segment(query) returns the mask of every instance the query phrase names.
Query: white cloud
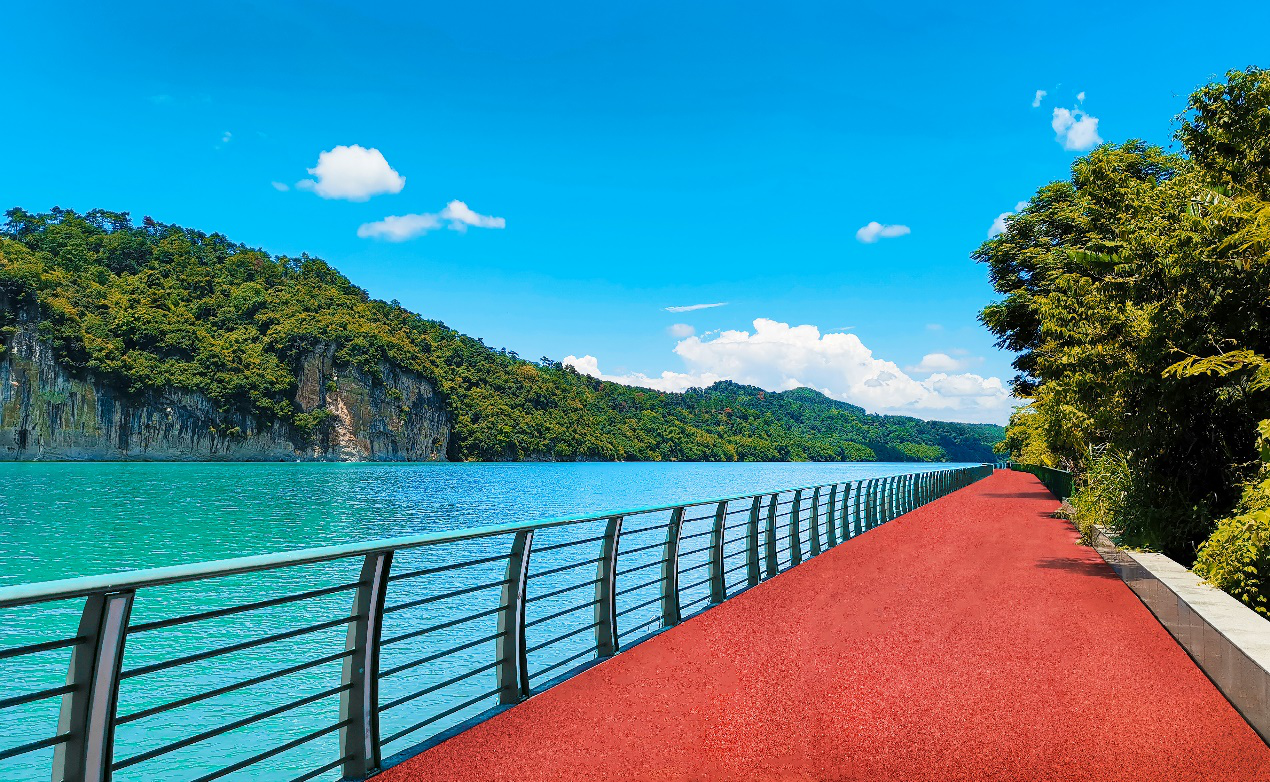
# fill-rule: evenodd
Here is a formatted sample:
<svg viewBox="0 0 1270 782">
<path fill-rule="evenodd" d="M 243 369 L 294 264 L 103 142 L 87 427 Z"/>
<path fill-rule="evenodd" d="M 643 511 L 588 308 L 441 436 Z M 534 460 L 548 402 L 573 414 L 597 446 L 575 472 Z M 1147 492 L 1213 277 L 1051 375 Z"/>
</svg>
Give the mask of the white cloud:
<svg viewBox="0 0 1270 782">
<path fill-rule="evenodd" d="M 281 192 L 285 192 L 290 189 L 288 185 L 284 183 L 276 181 L 271 182 L 271 184 L 274 189 Z"/>
<path fill-rule="evenodd" d="M 705 387 L 726 378 L 706 374 L 702 375 L 664 371 L 657 377 L 650 377 L 641 373 L 634 373 L 623 375 L 608 375 L 601 372 L 598 366 L 598 360 L 593 356 L 587 355 L 580 357 L 569 355 L 562 360 L 563 364 L 574 367 L 580 373 L 601 379 L 626 385 L 643 387 L 668 392 L 681 392 L 692 387 Z"/>
<path fill-rule="evenodd" d="M 717 307 L 726 306 L 728 302 L 719 302 L 715 303 L 707 303 L 679 306 L 666 307 L 664 311 L 675 313 L 681 313 Z"/>
<path fill-rule="evenodd" d="M 380 151 L 376 148 L 367 149 L 357 145 L 346 146 L 340 145 L 328 151 L 321 152 L 316 166 L 307 170 L 317 179 L 305 179 L 296 183 L 296 188 L 311 191 L 325 199 L 337 199 L 361 202 L 381 193 L 399 193 L 405 185 L 405 179 L 392 169 Z"/>
<path fill-rule="evenodd" d="M 1021 201 L 1016 204 L 1014 211 L 1004 212 L 998 215 L 993 222 L 988 232 L 988 238 L 993 238 L 1005 232 L 1007 228 L 1006 219 L 1011 216 L 1023 210 L 1029 202 Z"/>
<path fill-rule="evenodd" d="M 1079 108 L 1070 110 L 1060 107 L 1053 110 L 1052 126 L 1056 134 L 1056 140 L 1068 151 L 1086 151 L 1100 144 L 1103 140 L 1098 133 L 1099 119 L 1087 114 Z"/>
<path fill-rule="evenodd" d="M 1040 106 L 1043 98 L 1047 97 L 1047 90 L 1036 90 L 1034 98 L 1031 105 L 1035 108 Z"/>
<path fill-rule="evenodd" d="M 602 374 L 595 356 L 569 357 L 563 361 L 586 374 L 621 383 L 673 391 L 729 379 L 771 390 L 786 390 L 806 385 L 834 398 L 857 404 L 870 411 L 951 420 L 1004 423 L 1015 403 L 998 378 L 958 372 L 951 363 L 958 360 L 943 354 L 943 369 L 937 369 L 934 358 L 928 365 L 936 372 L 924 380 L 916 380 L 894 363 L 875 357 L 854 333 L 822 333 L 813 325 L 795 326 L 767 319 L 756 319 L 753 332 L 725 330 L 712 337 L 692 336 L 681 340 L 674 350 L 686 364 L 686 373 L 665 371 L 655 378 L 639 373 L 616 376 Z"/>
<path fill-rule="evenodd" d="M 672 336 L 678 338 L 685 338 L 695 335 L 695 329 L 691 324 L 676 323 L 667 328 L 667 332 Z"/>
<path fill-rule="evenodd" d="M 232 133 L 229 131 L 225 131 L 223 134 L 221 139 L 222 143 L 229 143 L 232 139 Z"/>
<path fill-rule="evenodd" d="M 1082 102 L 1085 100 L 1086 94 L 1083 90 L 1076 95 L 1077 100 Z"/>
<path fill-rule="evenodd" d="M 361 225 L 356 232 L 359 237 L 381 239 L 398 242 L 418 237 L 430 231 L 444 227 L 463 233 L 469 226 L 496 229 L 505 228 L 505 218 L 477 214 L 462 201 L 453 200 L 438 213 L 425 213 L 390 216 L 378 221 Z"/>
<path fill-rule="evenodd" d="M 906 371 L 921 374 L 958 372 L 967 368 L 968 362 L 957 359 L 945 353 L 932 353 L 924 355 L 918 365 L 906 367 Z"/>
<path fill-rule="evenodd" d="M 864 243 L 874 243 L 880 238 L 894 238 L 910 234 L 910 228 L 904 225 L 884 225 L 873 221 L 859 229 L 856 233 L 856 239 Z"/>
</svg>

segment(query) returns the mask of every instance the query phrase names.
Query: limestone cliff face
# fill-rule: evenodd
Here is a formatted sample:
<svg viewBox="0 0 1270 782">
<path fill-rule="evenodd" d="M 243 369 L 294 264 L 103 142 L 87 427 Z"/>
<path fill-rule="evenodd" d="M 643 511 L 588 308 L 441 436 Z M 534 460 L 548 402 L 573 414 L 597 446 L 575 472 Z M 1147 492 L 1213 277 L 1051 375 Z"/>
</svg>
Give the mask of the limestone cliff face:
<svg viewBox="0 0 1270 782">
<path fill-rule="evenodd" d="M 445 460 L 451 420 L 434 388 L 423 377 L 382 364 L 380 380 L 352 367 L 335 366 L 335 346 L 324 346 L 306 357 L 299 375 L 295 400 L 303 412 L 325 411 L 325 420 L 306 435 L 281 422 L 264 422 L 247 415 L 221 412 L 204 395 L 175 389 L 135 398 L 87 377 L 72 377 L 57 361 L 50 346 L 38 338 L 38 316 L 33 307 L 20 307 L 0 356 L 0 460 L 35 460 L 274 461 L 280 460 L 375 461 Z"/>
</svg>

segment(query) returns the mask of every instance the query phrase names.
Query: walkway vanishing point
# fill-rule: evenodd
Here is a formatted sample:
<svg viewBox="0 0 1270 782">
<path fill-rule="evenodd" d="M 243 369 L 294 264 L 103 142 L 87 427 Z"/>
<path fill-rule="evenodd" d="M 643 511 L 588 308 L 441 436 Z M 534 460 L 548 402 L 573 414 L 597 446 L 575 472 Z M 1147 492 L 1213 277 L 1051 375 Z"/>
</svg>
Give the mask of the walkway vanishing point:
<svg viewBox="0 0 1270 782">
<path fill-rule="evenodd" d="M 1079 546 L 1070 523 L 1050 517 L 1058 503 L 1032 475 L 998 470 L 993 476 L 935 501 L 738 595 L 390 769 L 377 778 L 386 782 L 437 780 L 870 780 L 1270 780 L 1270 751 L 1146 608 L 1093 550 Z"/>
</svg>

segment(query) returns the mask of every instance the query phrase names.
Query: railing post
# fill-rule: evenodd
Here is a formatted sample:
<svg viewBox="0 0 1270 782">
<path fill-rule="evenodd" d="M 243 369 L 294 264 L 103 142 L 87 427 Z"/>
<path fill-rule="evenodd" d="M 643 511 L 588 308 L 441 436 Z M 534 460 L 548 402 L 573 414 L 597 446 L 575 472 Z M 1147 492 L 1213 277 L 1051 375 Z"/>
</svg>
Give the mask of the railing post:
<svg viewBox="0 0 1270 782">
<path fill-rule="evenodd" d="M 864 481 L 858 481 L 854 483 L 853 493 L 854 495 L 854 504 L 852 516 L 853 532 L 852 536 L 861 534 L 863 530 L 862 525 L 863 497 L 865 486 Z"/>
<path fill-rule="evenodd" d="M 619 515 L 608 518 L 598 562 L 595 589 L 594 619 L 596 623 L 595 636 L 597 656 L 602 658 L 615 655 L 619 648 L 616 609 L 616 576 L 617 556 L 623 517 Z"/>
<path fill-rule="evenodd" d="M 56 735 L 67 735 L 68 739 L 57 746 L 54 753 L 52 778 L 58 782 L 110 782 L 113 756 L 114 722 L 125 639 L 134 593 L 127 591 L 92 595 L 86 599 L 68 669 L 67 684 L 75 688 L 62 698 Z"/>
<path fill-rule="evenodd" d="M 387 582 L 393 554 L 389 551 L 369 554 L 364 559 L 352 607 L 345 648 L 354 650 L 350 656 L 344 658 L 342 684 L 346 686 L 340 697 L 340 720 L 347 723 L 340 731 L 340 744 L 343 761 L 343 780 L 362 780 L 379 769 L 380 759 L 378 680 L 380 641 Z"/>
<path fill-rule="evenodd" d="M 877 526 L 878 506 L 878 479 L 871 479 L 869 487 L 867 522 L 867 529 L 872 529 Z"/>
<path fill-rule="evenodd" d="M 726 592 L 724 576 L 724 536 L 728 502 L 725 500 L 718 503 L 710 538 L 709 562 L 711 603 L 722 603 L 726 598 Z"/>
<path fill-rule="evenodd" d="M 772 578 L 777 574 L 779 562 L 776 552 L 776 525 L 775 521 L 779 494 L 771 494 L 769 502 L 766 521 L 765 538 L 765 578 Z"/>
<path fill-rule="evenodd" d="M 802 560 L 801 546 L 799 525 L 802 490 L 795 490 L 791 508 L 789 528 L 791 567 L 800 564 Z"/>
<path fill-rule="evenodd" d="M 499 660 L 497 671 L 500 693 L 500 703 L 505 705 L 517 703 L 529 695 L 529 681 L 525 637 L 525 602 L 526 582 L 533 535 L 533 530 L 523 530 L 515 534 L 512 542 L 502 594 L 498 625 L 497 655 Z"/>
<path fill-rule="evenodd" d="M 747 585 L 751 587 L 757 585 L 760 580 L 759 540 L 758 530 L 762 499 L 761 495 L 753 496 L 746 532 L 747 571 Z"/>
<path fill-rule="evenodd" d="M 837 516 L 837 506 L 838 484 L 831 484 L 827 507 L 826 531 L 828 548 L 834 548 L 838 543 Z"/>
<path fill-rule="evenodd" d="M 816 486 L 813 491 L 811 502 L 811 513 L 809 521 L 809 542 L 810 556 L 817 556 L 823 551 L 820 542 L 820 521 L 819 514 L 821 488 Z"/>
<path fill-rule="evenodd" d="M 662 569 L 662 617 L 663 627 L 669 627 L 678 624 L 681 620 L 679 593 L 678 563 L 684 506 L 673 509 L 668 527 Z"/>
<path fill-rule="evenodd" d="M 841 526 L 840 537 L 844 542 L 850 539 L 853 535 L 852 502 L 852 495 L 859 493 L 856 491 L 857 483 L 844 483 L 842 502 L 840 514 L 841 516 L 840 522 Z"/>
</svg>

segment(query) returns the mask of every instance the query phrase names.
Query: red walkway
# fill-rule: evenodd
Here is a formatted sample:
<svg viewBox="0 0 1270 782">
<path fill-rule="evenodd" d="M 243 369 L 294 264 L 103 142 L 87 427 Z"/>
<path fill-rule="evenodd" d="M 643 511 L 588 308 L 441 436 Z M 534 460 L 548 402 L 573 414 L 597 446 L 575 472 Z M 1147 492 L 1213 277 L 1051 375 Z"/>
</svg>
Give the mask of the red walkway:
<svg viewBox="0 0 1270 782">
<path fill-rule="evenodd" d="M 873 782 L 928 780 L 1270 780 L 1270 752 L 1140 602 L 1091 549 L 1077 546 L 1071 526 L 1047 516 L 1058 505 L 1031 475 L 998 472 L 995 476 L 867 533 L 509 710 L 383 774 L 383 782 L 450 780 L 866 780 Z"/>
</svg>

